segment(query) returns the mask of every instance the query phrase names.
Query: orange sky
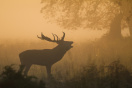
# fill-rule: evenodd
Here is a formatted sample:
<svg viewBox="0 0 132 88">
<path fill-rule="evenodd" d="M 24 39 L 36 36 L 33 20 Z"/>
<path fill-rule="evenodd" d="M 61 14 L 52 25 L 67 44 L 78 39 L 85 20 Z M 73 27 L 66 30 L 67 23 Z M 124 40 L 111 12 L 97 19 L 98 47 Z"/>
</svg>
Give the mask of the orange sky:
<svg viewBox="0 0 132 88">
<path fill-rule="evenodd" d="M 76 31 L 70 31 L 64 30 L 55 24 L 48 24 L 43 17 L 43 13 L 42 15 L 40 12 L 42 6 L 40 2 L 42 2 L 39 0 L 1 0 L 0 3 L 0 36 L 1 40 L 3 38 L 9 39 L 16 38 L 14 39 L 29 38 L 36 38 L 36 35 L 38 35 L 42 32 L 47 35 L 51 37 L 52 37 L 51 33 L 53 32 L 54 33 L 61 34 L 62 30 L 68 33 L 65 35 L 70 38 L 79 39 L 80 40 L 86 38 L 86 37 L 89 38 L 91 37 L 92 38 L 96 35 L 98 35 L 94 32 L 85 30 L 81 31 L 80 30 Z M 80 37 L 78 38 L 77 37 L 78 35 Z M 72 37 L 75 36 L 77 36 L 76 37 Z"/>
<path fill-rule="evenodd" d="M 72 30 L 68 31 L 61 28 L 55 24 L 51 23 L 48 24 L 46 20 L 43 17 L 44 14 L 41 14 L 40 11 L 43 6 L 40 4 L 41 0 L 1 0 L 0 3 L 0 39 L 33 39 L 37 39 L 36 36 L 40 34 L 42 32 L 47 35 L 47 36 L 52 37 L 51 33 L 55 33 L 60 36 L 62 35 L 62 31 L 66 32 L 66 38 L 70 39 L 77 40 L 93 39 L 96 37 L 100 37 L 104 32 L 100 31 L 86 30 L 76 30 L 78 31 Z"/>
<path fill-rule="evenodd" d="M 1 10 L 0 15 L 0 36 L 5 37 L 18 37 L 27 36 L 31 34 L 36 34 L 36 32 L 42 29 L 43 29 L 44 20 L 42 16 L 42 14 L 40 14 L 41 5 L 39 0 L 1 0 L 0 3 L 0 12 Z"/>
</svg>

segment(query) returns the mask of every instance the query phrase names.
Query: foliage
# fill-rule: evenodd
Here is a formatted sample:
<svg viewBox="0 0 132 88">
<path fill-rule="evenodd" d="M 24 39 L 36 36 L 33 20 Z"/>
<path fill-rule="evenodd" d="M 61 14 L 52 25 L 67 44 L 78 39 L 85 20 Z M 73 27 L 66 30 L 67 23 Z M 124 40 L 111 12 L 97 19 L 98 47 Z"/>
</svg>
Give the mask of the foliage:
<svg viewBox="0 0 132 88">
<path fill-rule="evenodd" d="M 130 71 L 128 71 L 128 69 L 124 66 L 122 64 L 121 65 L 119 61 L 115 61 L 113 62 L 107 66 L 102 66 L 99 68 L 98 69 L 96 65 L 92 65 L 86 68 L 82 74 L 81 73 L 81 77 L 77 77 L 71 80 L 66 82 L 66 83 L 68 86 L 68 88 L 132 88 L 132 76 Z"/>
<path fill-rule="evenodd" d="M 20 69 L 18 71 L 14 70 L 12 66 L 14 65 L 9 65 L 11 66 L 6 66 L 5 65 L 4 70 L 0 76 L 0 88 L 45 88 L 45 85 L 43 81 L 37 82 L 37 78 L 33 76 L 25 76 L 22 74 L 23 70 L 23 66 L 20 66 Z"/>
<path fill-rule="evenodd" d="M 121 11 L 124 17 L 123 19 L 126 20 L 131 20 L 132 12 L 131 13 L 132 8 L 131 3 L 132 5 L 132 1 L 130 0 L 42 0 L 43 6 L 43 8 L 41 10 L 42 13 L 44 13 L 44 17 L 49 19 L 50 20 L 56 20 L 59 25 L 64 27 L 65 28 L 72 29 L 76 29 L 81 27 L 84 28 L 101 29 L 105 28 L 109 28 L 110 24 L 110 23 L 116 14 L 119 14 Z"/>
<path fill-rule="evenodd" d="M 107 66 L 102 65 L 98 67 L 97 65 L 93 64 L 90 65 L 84 68 L 82 73 L 69 80 L 59 81 L 52 77 L 48 79 L 48 81 L 46 83 L 47 87 L 56 88 L 132 88 L 132 75 L 130 71 L 123 65 L 121 64 L 119 60 L 111 63 Z M 17 71 L 13 69 L 12 65 L 10 66 L 5 66 L 3 71 L 0 76 L 0 88 L 45 88 L 45 85 L 43 81 L 37 82 L 37 78 L 32 76 L 26 76 L 22 75 L 23 67 L 21 66 L 19 67 L 21 68 Z"/>
</svg>

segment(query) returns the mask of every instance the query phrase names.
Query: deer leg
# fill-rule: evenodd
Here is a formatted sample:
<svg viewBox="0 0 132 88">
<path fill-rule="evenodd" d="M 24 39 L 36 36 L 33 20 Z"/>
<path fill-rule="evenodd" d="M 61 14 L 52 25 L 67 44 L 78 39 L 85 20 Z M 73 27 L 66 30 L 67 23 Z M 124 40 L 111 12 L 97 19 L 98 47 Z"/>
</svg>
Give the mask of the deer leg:
<svg viewBox="0 0 132 88">
<path fill-rule="evenodd" d="M 51 77 L 51 66 L 46 66 L 47 74 L 48 77 Z"/>
<path fill-rule="evenodd" d="M 25 72 L 24 70 L 24 75 L 27 76 L 27 74 L 31 66 L 32 65 L 26 65 Z"/>
</svg>

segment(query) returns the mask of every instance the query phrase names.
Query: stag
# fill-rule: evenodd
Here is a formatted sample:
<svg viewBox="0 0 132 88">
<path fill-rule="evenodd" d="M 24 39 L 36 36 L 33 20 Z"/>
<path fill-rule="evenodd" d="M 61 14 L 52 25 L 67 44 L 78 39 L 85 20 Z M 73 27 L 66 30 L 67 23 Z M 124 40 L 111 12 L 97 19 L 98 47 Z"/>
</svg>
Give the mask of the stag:
<svg viewBox="0 0 132 88">
<path fill-rule="evenodd" d="M 54 38 L 54 40 L 52 40 L 52 39 L 48 37 L 43 35 L 43 33 L 41 33 L 41 37 L 37 36 L 39 39 L 44 40 L 51 42 L 57 43 L 58 44 L 55 48 L 51 49 L 34 50 L 27 50 L 19 54 L 21 65 L 23 65 L 25 70 L 24 71 L 24 75 L 28 75 L 27 74 L 30 68 L 33 64 L 39 65 L 46 66 L 47 74 L 48 77 L 51 76 L 51 69 L 52 65 L 61 60 L 68 50 L 70 50 L 73 46 L 72 47 L 73 41 L 64 41 L 65 35 L 64 31 L 63 33 L 63 36 L 60 40 L 56 34 L 52 34 Z"/>
</svg>

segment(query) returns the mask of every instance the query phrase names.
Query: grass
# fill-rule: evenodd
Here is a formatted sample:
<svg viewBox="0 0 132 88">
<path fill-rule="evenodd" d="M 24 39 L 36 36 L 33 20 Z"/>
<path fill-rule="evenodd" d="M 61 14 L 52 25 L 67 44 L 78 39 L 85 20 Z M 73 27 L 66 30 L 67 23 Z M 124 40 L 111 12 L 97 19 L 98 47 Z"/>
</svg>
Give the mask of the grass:
<svg viewBox="0 0 132 88">
<path fill-rule="evenodd" d="M 23 68 L 21 65 L 18 71 L 13 69 L 13 65 L 7 66 L 5 66 L 3 71 L 0 76 L 0 88 L 132 88 L 132 76 L 131 71 L 128 70 L 125 66 L 121 64 L 119 60 L 117 61 L 115 61 L 106 66 L 104 65 L 98 66 L 94 64 L 89 65 L 83 69 L 83 71 L 79 74 L 70 79 L 62 81 L 60 81 L 52 77 L 44 82 L 42 80 L 38 81 L 36 77 L 32 76 L 25 76 L 22 74 L 23 70 L 21 69 Z"/>
<path fill-rule="evenodd" d="M 38 75 L 40 79 L 31 76 L 27 76 L 27 77 L 23 76 L 21 70 L 14 70 L 14 66 L 6 66 L 3 71 L 3 69 L 2 68 L 2 73 L 0 76 L 0 88 L 51 88 L 132 88 L 132 76 L 131 72 L 132 68 L 131 61 L 132 57 L 131 52 L 132 52 L 131 45 L 132 42 L 128 40 L 119 41 L 115 41 L 109 40 L 105 41 L 101 40 L 103 41 L 97 41 L 96 43 L 86 44 L 85 45 L 81 44 L 77 46 L 75 46 L 72 50 L 72 52 L 69 51 L 62 60 L 54 65 L 52 69 L 53 78 L 46 80 L 44 78 L 45 78 L 46 72 L 45 67 L 37 66 L 32 66 L 29 72 L 29 75 L 34 75 L 38 77 Z M 29 44 L 29 46 L 26 45 L 29 43 L 25 44 L 26 43 L 20 44 L 16 43 L 6 47 L 6 46 L 1 47 L 1 51 L 0 55 L 1 61 L 1 66 L 7 65 L 12 63 L 16 64 L 20 63 L 18 55 L 21 51 L 29 49 L 33 49 L 46 48 L 48 44 L 44 44 L 43 43 L 41 47 L 39 47 L 37 42 L 36 46 L 34 43 Z M 45 82 L 45 84 L 43 84 L 44 82 L 40 81 L 37 81 L 43 78 Z M 117 58 L 121 58 L 118 61 Z M 7 87 L 7 85 L 11 85 L 9 86 Z M 33 44 L 35 45 L 30 45 Z M 93 63 L 95 64 L 90 64 Z"/>
<path fill-rule="evenodd" d="M 130 71 L 118 61 L 115 61 L 113 62 L 107 66 L 100 66 L 99 68 L 95 65 L 93 64 L 85 68 L 82 74 L 77 77 L 74 78 L 69 81 L 65 82 L 70 86 L 67 88 L 132 88 L 132 75 Z"/>
</svg>

